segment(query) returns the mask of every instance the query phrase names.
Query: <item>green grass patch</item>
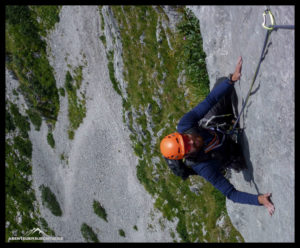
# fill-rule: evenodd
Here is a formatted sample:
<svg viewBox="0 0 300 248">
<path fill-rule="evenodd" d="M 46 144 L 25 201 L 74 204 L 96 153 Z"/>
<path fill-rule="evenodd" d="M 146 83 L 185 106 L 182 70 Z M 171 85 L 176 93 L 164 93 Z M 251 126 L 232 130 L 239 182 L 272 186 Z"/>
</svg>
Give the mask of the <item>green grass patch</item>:
<svg viewBox="0 0 300 248">
<path fill-rule="evenodd" d="M 105 35 L 101 35 L 99 38 L 102 42 L 105 48 L 106 48 L 106 39 Z"/>
<path fill-rule="evenodd" d="M 100 5 L 99 8 L 99 12 L 101 19 L 101 30 L 104 31 L 105 25 L 104 16 L 103 18 L 102 9 L 103 6 Z"/>
<path fill-rule="evenodd" d="M 19 152 L 21 156 L 24 156 L 30 159 L 31 159 L 32 155 L 32 145 L 29 139 L 23 139 L 22 137 L 18 136 L 16 137 L 14 137 L 14 145 L 15 147 Z"/>
<path fill-rule="evenodd" d="M 107 222 L 108 222 L 107 218 L 107 214 L 105 210 L 102 205 L 98 201 L 94 200 L 93 203 L 93 207 L 95 215 L 96 214 L 101 218 Z"/>
<path fill-rule="evenodd" d="M 17 107 L 10 108 L 12 105 L 10 101 L 7 101 L 6 110 L 6 119 L 9 119 L 10 123 L 6 123 L 6 134 L 9 134 L 10 139 L 6 135 L 5 146 L 5 219 L 6 223 L 5 234 L 5 239 L 7 243 L 9 237 L 21 236 L 25 233 L 39 226 L 44 231 L 48 234 L 50 234 L 50 229 L 45 229 L 46 222 L 41 223 L 39 216 L 38 217 L 39 211 L 33 206 L 36 199 L 34 190 L 32 188 L 32 181 L 29 179 L 32 174 L 31 156 L 32 154 L 32 145 L 25 127 L 21 132 L 20 128 L 24 128 L 25 125 L 28 131 L 29 122 L 26 117 L 21 114 L 17 111 Z M 21 119 L 22 125 L 16 125 L 13 123 L 18 123 Z M 10 241 L 13 242 L 27 242 L 25 241 Z M 13 115 L 11 110 L 15 111 Z"/>
<path fill-rule="evenodd" d="M 109 76 L 111 81 L 113 85 L 114 90 L 120 95 L 121 95 L 121 91 L 119 87 L 119 83 L 115 77 L 114 74 L 114 65 L 113 63 L 114 53 L 113 51 L 109 51 L 107 55 L 108 62 Z"/>
<path fill-rule="evenodd" d="M 16 128 L 15 124 L 14 123 L 13 119 L 9 111 L 5 111 L 5 132 L 8 133 L 15 130 Z"/>
<path fill-rule="evenodd" d="M 154 195 L 156 191 L 155 187 L 154 182 L 152 179 L 152 175 L 151 173 L 152 171 L 147 168 L 147 164 L 146 160 L 139 160 L 139 162 L 137 166 L 137 177 L 142 184 L 143 184 L 147 191 Z"/>
<path fill-rule="evenodd" d="M 76 84 L 76 88 L 79 89 L 80 89 L 82 82 L 83 78 L 82 76 L 82 72 L 83 66 L 79 66 L 75 68 L 74 71 L 74 79 Z"/>
<path fill-rule="evenodd" d="M 90 242 L 99 243 L 100 241 L 98 239 L 97 235 L 90 226 L 85 223 L 84 222 L 81 226 L 81 231 L 82 235 L 86 241 L 86 242 Z"/>
<path fill-rule="evenodd" d="M 44 5 L 39 6 L 37 5 L 34 5 L 29 7 L 32 11 L 32 15 L 35 19 L 39 19 L 38 25 L 39 27 L 40 33 L 43 37 L 47 35 L 47 31 L 54 29 L 56 23 L 58 23 L 60 19 L 59 18 L 59 13 L 61 9 L 61 6 L 49 5 L 50 6 Z"/>
<path fill-rule="evenodd" d="M 60 160 L 63 161 L 66 159 L 65 156 L 65 154 L 63 153 L 61 154 L 60 155 Z"/>
<path fill-rule="evenodd" d="M 12 103 L 10 103 L 10 112 L 13 117 L 13 119 L 11 119 L 11 123 L 18 128 L 20 132 L 22 137 L 24 138 L 28 138 L 28 131 L 30 131 L 30 124 L 27 117 L 20 114 L 19 110 L 16 104 Z"/>
<path fill-rule="evenodd" d="M 11 113 L 11 109 L 9 107 L 10 103 L 8 100 L 6 107 L 6 119 L 9 118 L 10 124 L 6 124 L 6 134 L 10 134 L 11 138 L 6 137 L 5 144 L 5 220 L 7 225 L 5 229 L 5 239 L 7 243 L 9 237 L 13 237 L 16 235 L 21 236 L 23 231 L 28 231 L 32 228 L 37 226 L 38 218 L 35 213 L 30 217 L 34 210 L 33 202 L 36 200 L 34 192 L 31 187 L 32 183 L 28 178 L 32 173 L 32 168 L 30 163 L 32 147 L 31 143 L 28 137 L 18 136 L 19 131 L 20 133 L 19 127 L 14 125 L 17 119 L 24 117 L 19 112 L 16 116 Z M 20 215 L 23 218 L 18 223 L 16 216 Z"/>
<path fill-rule="evenodd" d="M 6 67 L 15 74 L 20 84 L 19 88 L 25 99 L 27 100 L 29 109 L 33 112 L 37 112 L 49 122 L 55 124 L 59 108 L 59 101 L 58 92 L 52 68 L 49 63 L 46 50 L 46 42 L 41 39 L 41 35 L 46 32 L 46 28 L 54 24 L 52 20 L 50 25 L 39 25 L 42 23 L 47 23 L 46 19 L 48 19 L 54 15 L 54 12 L 47 11 L 39 16 L 40 23 L 37 20 L 37 14 L 33 9 L 42 11 L 46 7 L 40 6 L 33 7 L 22 5 L 7 5 L 6 7 L 5 26 L 5 41 Z M 58 8 L 55 13 L 57 17 L 59 10 Z M 57 21 L 59 19 L 53 18 Z M 55 8 L 55 6 L 49 8 Z"/>
<path fill-rule="evenodd" d="M 143 148 L 143 143 L 139 142 L 137 142 L 133 148 L 134 148 L 134 151 L 137 156 L 141 157 L 143 156 L 144 146 Z"/>
<path fill-rule="evenodd" d="M 190 95 L 187 97 L 191 98 L 192 103 L 197 104 L 199 101 L 204 99 L 210 91 L 209 90 L 209 80 L 208 75 L 206 69 L 206 65 L 205 61 L 206 55 L 202 49 L 203 43 L 199 27 L 199 21 L 194 15 L 191 10 L 187 9 L 183 12 L 183 19 L 181 23 L 177 27 L 184 41 L 182 53 L 183 67 L 186 71 L 187 80 L 187 84 L 190 89 Z"/>
<path fill-rule="evenodd" d="M 65 86 L 67 90 L 68 91 L 72 91 L 73 89 L 72 80 L 73 82 L 73 77 L 72 77 L 70 72 L 68 71 L 67 71 L 65 79 Z"/>
<path fill-rule="evenodd" d="M 59 90 L 60 95 L 64 97 L 65 95 L 65 89 L 62 87 L 60 87 Z"/>
<path fill-rule="evenodd" d="M 125 231 L 123 229 L 119 229 L 119 235 L 123 237 L 126 237 Z"/>
<path fill-rule="evenodd" d="M 15 90 L 17 89 L 13 89 L 12 93 L 13 91 L 13 95 L 18 96 L 20 94 Z"/>
<path fill-rule="evenodd" d="M 50 131 L 47 135 L 47 141 L 49 145 L 53 148 L 55 147 L 55 141 L 52 133 Z"/>
<path fill-rule="evenodd" d="M 42 202 L 42 204 L 50 210 L 53 215 L 58 216 L 62 216 L 62 211 L 54 193 L 53 193 L 49 187 L 42 185 L 39 188 L 41 192 Z"/>
<path fill-rule="evenodd" d="M 74 131 L 79 127 L 86 115 L 86 105 L 85 94 L 83 94 L 80 90 L 81 85 L 83 80 L 82 73 L 83 66 L 79 66 L 75 68 L 74 67 L 72 74 L 68 71 L 67 71 L 65 79 L 65 86 L 68 96 L 68 115 L 70 123 L 68 131 L 69 139 L 73 139 L 75 134 Z M 79 93 L 80 92 L 81 96 L 80 98 Z"/>
<path fill-rule="evenodd" d="M 42 119 L 39 113 L 36 111 L 32 109 L 28 109 L 26 112 L 31 122 L 35 127 L 35 130 L 38 131 L 40 130 L 40 127 L 42 123 Z"/>
<path fill-rule="evenodd" d="M 74 137 L 75 134 L 73 130 L 68 130 L 68 136 L 71 141 L 72 139 L 73 141 Z"/>
</svg>

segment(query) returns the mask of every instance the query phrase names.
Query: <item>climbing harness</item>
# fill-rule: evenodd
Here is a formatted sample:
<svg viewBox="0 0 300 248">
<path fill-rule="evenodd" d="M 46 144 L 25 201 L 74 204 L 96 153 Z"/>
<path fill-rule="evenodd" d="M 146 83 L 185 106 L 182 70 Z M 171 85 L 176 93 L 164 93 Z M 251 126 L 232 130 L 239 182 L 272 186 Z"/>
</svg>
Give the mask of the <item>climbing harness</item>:
<svg viewBox="0 0 300 248">
<path fill-rule="evenodd" d="M 223 145 L 223 144 L 225 140 L 225 136 L 224 133 L 221 141 L 220 143 L 220 141 L 217 134 L 215 132 L 213 133 L 214 137 L 208 145 L 206 145 L 205 149 L 204 147 L 204 152 L 207 153 Z"/>
<path fill-rule="evenodd" d="M 214 136 L 210 142 L 210 143 L 205 146 L 204 152 L 206 153 L 219 147 L 222 146 L 225 141 L 227 135 L 228 136 L 229 134 L 231 129 L 229 128 L 229 124 L 226 122 L 220 123 L 222 122 L 217 122 L 213 121 L 214 119 L 219 118 L 231 116 L 231 114 L 226 114 L 222 115 L 215 115 L 209 118 L 210 119 L 203 118 L 198 122 L 199 126 L 207 130 Z M 219 139 L 217 133 L 221 133 L 223 137 Z M 237 143 L 237 138 L 232 140 Z"/>
<path fill-rule="evenodd" d="M 269 38 L 272 31 L 275 30 L 275 31 L 280 28 L 290 29 L 294 29 L 294 25 L 275 25 L 275 19 L 272 13 L 268 7 L 263 13 L 264 22 L 262 24 L 263 28 L 267 29 L 267 33 L 266 34 L 264 43 L 260 58 L 252 82 L 245 101 L 240 112 L 236 121 L 231 131 L 231 133 L 233 133 L 240 119 L 242 112 L 243 114 L 244 109 L 247 104 L 250 95 L 260 67 L 262 61 L 263 61 L 266 54 L 264 54 L 267 43 Z M 268 13 L 271 21 L 271 25 L 266 26 L 266 16 Z"/>
</svg>

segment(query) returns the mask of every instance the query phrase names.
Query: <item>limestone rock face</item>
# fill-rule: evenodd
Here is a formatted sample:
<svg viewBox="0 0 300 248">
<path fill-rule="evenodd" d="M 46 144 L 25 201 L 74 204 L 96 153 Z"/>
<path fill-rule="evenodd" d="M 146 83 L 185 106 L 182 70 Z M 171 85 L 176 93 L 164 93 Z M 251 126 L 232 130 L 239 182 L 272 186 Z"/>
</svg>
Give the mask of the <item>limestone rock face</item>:
<svg viewBox="0 0 300 248">
<path fill-rule="evenodd" d="M 170 230 L 176 230 L 178 220 L 172 222 L 164 218 L 161 212 L 154 208 L 155 199 L 148 193 L 138 179 L 136 168 L 138 160 L 131 145 L 130 132 L 124 124 L 122 117 L 122 100 L 113 87 L 109 75 L 107 54 L 110 49 L 114 51 L 115 74 L 121 88 L 124 92 L 122 49 L 118 27 L 110 6 L 68 6 L 61 6 L 60 19 L 55 28 L 47 36 L 47 46 L 50 65 L 53 67 L 57 88 L 64 87 L 66 72 L 82 66 L 82 86 L 79 93 L 85 92 L 86 100 L 86 116 L 76 131 L 72 141 L 68 136 L 69 121 L 67 96 L 60 98 L 60 109 L 53 133 L 55 147 L 51 148 L 47 141 L 48 126 L 43 122 L 39 132 L 32 127 L 29 135 L 32 145 L 32 171 L 33 183 L 41 214 L 57 237 L 63 237 L 63 242 L 85 242 L 80 226 L 84 223 L 90 226 L 97 235 L 100 242 L 171 242 L 179 237 L 171 235 Z M 62 218 L 55 216 L 42 204 L 39 186 L 44 184 L 49 187 L 56 196 L 63 212 Z M 13 74 L 6 69 L 6 99 L 17 101 L 13 92 L 19 85 Z M 93 206 L 94 200 L 100 202 L 107 214 L 107 222 L 98 217 L 95 213 Z M 18 105 L 24 116 L 25 110 L 21 108 L 22 104 L 27 105 L 20 93 L 20 100 Z M 101 29 L 102 21 L 100 9 L 105 23 L 104 30 Z M 125 237 L 118 234 L 120 228 L 126 233 Z M 105 35 L 105 47 L 100 39 L 101 35 Z M 19 213 L 16 221 L 21 221 Z M 154 228 L 149 231 L 150 224 Z"/>
<path fill-rule="evenodd" d="M 238 190 L 255 194 L 273 193 L 271 199 L 275 206 L 275 214 L 271 217 L 263 206 L 253 206 L 235 203 L 229 200 L 226 201 L 227 210 L 232 222 L 242 235 L 246 242 L 294 242 L 295 202 L 294 146 L 295 142 L 294 124 L 295 64 L 295 30 L 278 29 L 272 32 L 269 39 L 267 53 L 262 63 L 249 100 L 240 121 L 241 127 L 246 128 L 242 139 L 243 149 L 247 162 L 247 169 L 239 173 L 233 172 L 230 181 Z M 208 71 L 211 84 L 211 88 L 218 77 L 225 76 L 233 72 L 239 55 L 243 57 L 242 79 L 234 85 L 238 96 L 238 111 L 240 111 L 248 92 L 260 58 L 267 31 L 262 26 L 263 18 L 262 14 L 267 6 L 188 6 L 199 20 Z M 295 6 L 269 6 L 274 16 L 277 25 L 294 25 Z M 271 24 L 268 16 L 266 24 Z"/>
</svg>

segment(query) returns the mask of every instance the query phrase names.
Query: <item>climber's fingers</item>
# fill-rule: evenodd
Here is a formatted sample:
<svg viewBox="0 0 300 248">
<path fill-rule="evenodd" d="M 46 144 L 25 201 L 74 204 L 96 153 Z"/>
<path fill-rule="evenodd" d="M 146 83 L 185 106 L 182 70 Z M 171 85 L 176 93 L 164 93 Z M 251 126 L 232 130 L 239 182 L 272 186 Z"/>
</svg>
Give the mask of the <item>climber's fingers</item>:
<svg viewBox="0 0 300 248">
<path fill-rule="evenodd" d="M 273 204 L 272 203 L 269 198 L 271 197 L 271 193 L 268 193 L 264 195 L 265 199 L 266 199 L 265 203 L 265 207 L 267 208 L 270 215 L 271 216 L 274 214 L 275 208 Z"/>
<path fill-rule="evenodd" d="M 239 72 L 240 74 L 242 67 L 242 65 L 243 61 L 241 56 L 239 56 L 237 64 L 235 70 L 235 72 Z"/>
<path fill-rule="evenodd" d="M 275 209 L 275 208 L 273 204 L 269 204 L 267 207 L 268 211 L 271 217 L 274 213 Z"/>
<path fill-rule="evenodd" d="M 271 216 L 274 214 L 275 210 L 275 208 L 273 204 L 269 198 L 271 197 L 271 193 L 267 193 L 267 194 L 260 195 L 259 198 L 259 203 L 263 205 L 267 208 L 268 211 Z"/>
<path fill-rule="evenodd" d="M 233 83 L 234 82 L 240 80 L 241 75 L 242 63 L 242 59 L 241 55 L 238 59 L 238 63 L 237 64 L 234 72 L 232 76 Z"/>
<path fill-rule="evenodd" d="M 238 62 L 235 68 L 235 70 L 233 74 L 232 73 L 232 78 L 231 78 L 233 82 L 240 80 L 241 75 L 242 63 L 242 59 L 241 55 L 238 59 Z"/>
</svg>

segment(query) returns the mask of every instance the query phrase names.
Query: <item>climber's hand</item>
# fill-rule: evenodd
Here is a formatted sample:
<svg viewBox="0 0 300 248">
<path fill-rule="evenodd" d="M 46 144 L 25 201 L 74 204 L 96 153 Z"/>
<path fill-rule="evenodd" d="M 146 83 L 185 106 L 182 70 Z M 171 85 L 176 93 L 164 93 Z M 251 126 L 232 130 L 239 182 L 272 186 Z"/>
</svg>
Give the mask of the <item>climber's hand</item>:
<svg viewBox="0 0 300 248">
<path fill-rule="evenodd" d="M 272 193 L 266 193 L 268 194 L 259 195 L 258 198 L 259 203 L 265 206 L 267 209 L 270 215 L 272 216 L 275 210 L 275 208 L 273 204 L 269 198 L 270 198 L 271 194 Z"/>
<path fill-rule="evenodd" d="M 240 79 L 241 75 L 242 65 L 243 61 L 241 55 L 238 59 L 238 63 L 237 64 L 234 72 L 232 76 L 232 81 L 234 82 Z"/>
</svg>

